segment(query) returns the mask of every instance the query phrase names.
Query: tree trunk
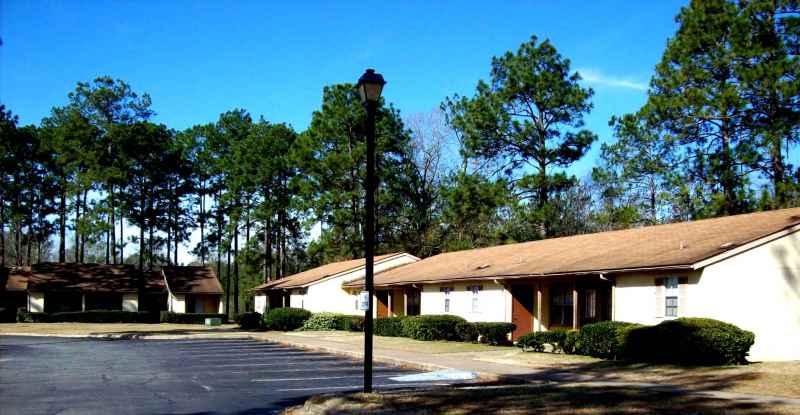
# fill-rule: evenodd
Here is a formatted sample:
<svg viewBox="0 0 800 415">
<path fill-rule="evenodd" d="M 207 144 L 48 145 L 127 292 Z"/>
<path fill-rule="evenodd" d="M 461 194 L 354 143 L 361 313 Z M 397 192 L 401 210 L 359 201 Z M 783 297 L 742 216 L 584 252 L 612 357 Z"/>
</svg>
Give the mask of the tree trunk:
<svg viewBox="0 0 800 415">
<path fill-rule="evenodd" d="M 75 243 L 74 247 L 75 253 L 75 263 L 80 263 L 80 234 L 79 230 L 80 210 L 80 192 L 76 192 L 75 199 L 75 223 L 74 221 Z"/>
<path fill-rule="evenodd" d="M 226 285 L 225 292 L 226 296 L 225 307 L 225 314 L 230 316 L 230 299 L 231 277 L 231 255 L 230 242 L 227 245 L 227 260 L 226 281 Z"/>
<path fill-rule="evenodd" d="M 120 233 L 119 246 L 119 252 L 120 264 L 125 264 L 124 249 L 124 215 L 121 210 L 119 218 Z"/>
<path fill-rule="evenodd" d="M 264 283 L 271 281 L 272 256 L 271 235 L 271 226 L 270 215 L 267 215 L 264 225 L 264 242 L 265 250 L 264 273 Z"/>
<path fill-rule="evenodd" d="M 233 223 L 234 229 L 233 235 L 234 241 L 234 261 L 233 265 L 234 271 L 234 313 L 235 315 L 239 313 L 239 280 L 238 257 L 238 218 L 234 224 Z"/>
<path fill-rule="evenodd" d="M 139 251 L 138 266 L 141 273 L 143 271 L 145 246 L 144 240 L 145 224 L 145 208 L 146 210 L 144 192 L 140 195 L 140 208 L 138 225 L 139 227 Z"/>
<path fill-rule="evenodd" d="M 206 256 L 205 247 L 204 229 L 205 227 L 205 179 L 201 180 L 200 197 L 199 203 L 200 207 L 199 221 L 200 229 L 200 248 L 201 264 L 205 265 Z"/>
<path fill-rule="evenodd" d="M 148 239 L 148 269 L 153 270 L 153 260 L 154 252 L 153 239 L 155 219 L 154 208 L 154 197 L 150 194 L 149 201 L 149 211 L 150 215 L 148 223 L 149 232 Z"/>
<path fill-rule="evenodd" d="M 85 259 L 85 253 L 86 235 L 81 233 L 80 259 L 80 263 L 84 263 Z M 85 217 L 87 210 L 87 201 L 88 189 L 84 189 L 83 193 L 82 202 L 82 212 Z"/>
<path fill-rule="evenodd" d="M 65 227 L 66 223 L 66 189 L 65 184 L 62 183 L 62 186 L 60 194 L 59 213 L 59 245 L 58 262 L 62 263 L 66 262 L 66 231 Z"/>
<path fill-rule="evenodd" d="M 786 207 L 787 195 L 785 179 L 786 174 L 785 170 L 786 170 L 782 152 L 782 138 L 776 137 L 770 140 L 770 146 L 769 151 L 772 174 L 773 188 L 775 196 L 775 208 L 781 208 Z"/>
<path fill-rule="evenodd" d="M 117 264 L 116 235 L 116 219 L 115 192 L 114 184 L 110 184 L 110 224 L 111 226 L 110 230 L 110 234 L 111 252 L 114 264 Z"/>
<path fill-rule="evenodd" d="M 6 263 L 5 246 L 5 202 L 2 196 L 0 196 L 0 266 L 5 267 Z"/>
<path fill-rule="evenodd" d="M 721 133 L 722 146 L 721 151 L 721 172 L 720 183 L 723 187 L 724 203 L 724 214 L 729 215 L 736 214 L 738 210 L 736 206 L 735 191 L 735 184 L 733 168 L 731 160 L 729 131 L 726 123 L 723 127 Z"/>
</svg>

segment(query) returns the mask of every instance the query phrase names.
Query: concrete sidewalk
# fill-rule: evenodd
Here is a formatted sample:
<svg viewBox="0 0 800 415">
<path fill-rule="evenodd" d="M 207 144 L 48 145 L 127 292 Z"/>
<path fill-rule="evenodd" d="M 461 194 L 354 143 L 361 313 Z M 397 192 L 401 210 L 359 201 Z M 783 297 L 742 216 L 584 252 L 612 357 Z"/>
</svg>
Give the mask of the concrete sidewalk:
<svg viewBox="0 0 800 415">
<path fill-rule="evenodd" d="M 509 357 L 522 352 L 515 348 L 472 352 L 448 353 L 424 353 L 385 347 L 376 345 L 373 353 L 375 361 L 427 370 L 454 369 L 473 372 L 486 381 L 504 381 L 534 383 L 555 383 L 573 386 L 588 387 L 632 387 L 662 392 L 697 395 L 740 402 L 787 405 L 800 407 L 800 399 L 723 391 L 719 390 L 688 388 L 670 384 L 667 378 L 661 383 L 618 381 L 599 379 L 595 376 L 543 367 L 539 368 L 499 362 L 500 361 L 514 361 Z M 363 358 L 363 342 L 341 341 L 333 340 L 329 337 L 322 338 L 312 335 L 306 335 L 302 332 L 266 332 L 252 334 L 253 338 L 290 345 L 294 347 L 317 350 L 357 358 Z"/>
</svg>

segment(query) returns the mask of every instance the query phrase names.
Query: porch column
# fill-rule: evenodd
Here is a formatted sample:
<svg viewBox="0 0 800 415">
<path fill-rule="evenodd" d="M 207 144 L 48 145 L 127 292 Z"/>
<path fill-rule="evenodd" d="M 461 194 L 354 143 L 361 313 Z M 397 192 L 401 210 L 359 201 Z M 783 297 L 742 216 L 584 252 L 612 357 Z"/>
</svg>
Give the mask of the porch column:
<svg viewBox="0 0 800 415">
<path fill-rule="evenodd" d="M 542 282 L 537 280 L 536 291 L 536 324 L 535 331 L 542 331 L 542 307 L 543 309 L 542 302 Z"/>
<path fill-rule="evenodd" d="M 392 317 L 393 315 L 393 291 L 394 290 L 390 289 L 387 292 L 387 317 Z"/>
<path fill-rule="evenodd" d="M 573 280 L 572 288 L 573 304 L 573 329 L 576 330 L 578 329 L 578 302 L 579 302 L 577 286 L 576 281 Z"/>
<path fill-rule="evenodd" d="M 407 289 L 404 288 L 403 291 L 403 300 L 404 304 L 403 309 L 404 307 L 403 314 L 405 316 L 409 315 L 408 314 L 408 302 Z"/>
<path fill-rule="evenodd" d="M 85 296 L 86 295 L 82 293 L 81 295 L 82 301 L 82 311 L 86 311 Z"/>
</svg>

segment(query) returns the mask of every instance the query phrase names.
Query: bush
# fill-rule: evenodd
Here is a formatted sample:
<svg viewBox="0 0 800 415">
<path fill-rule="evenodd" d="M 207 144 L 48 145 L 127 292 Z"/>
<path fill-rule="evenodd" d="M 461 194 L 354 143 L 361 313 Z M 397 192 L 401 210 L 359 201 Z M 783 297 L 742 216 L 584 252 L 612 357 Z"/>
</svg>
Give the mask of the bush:
<svg viewBox="0 0 800 415">
<path fill-rule="evenodd" d="M 364 331 L 364 316 L 354 315 L 339 315 L 337 319 L 338 321 L 337 330 L 350 331 Z"/>
<path fill-rule="evenodd" d="M 626 354 L 634 360 L 691 365 L 707 365 L 746 364 L 749 350 L 754 342 L 754 334 L 729 323 L 707 318 L 680 318 L 664 321 L 657 325 L 637 328 L 631 331 L 626 346 Z"/>
<path fill-rule="evenodd" d="M 563 352 L 567 354 L 576 354 L 576 349 L 579 336 L 579 331 L 573 330 L 568 330 L 564 338 L 564 342 L 562 346 Z"/>
<path fill-rule="evenodd" d="M 575 340 L 574 348 L 574 352 L 578 354 L 607 359 L 617 359 L 622 358 L 626 349 L 626 339 L 631 330 L 642 326 L 637 324 L 624 322 L 612 321 L 606 321 L 586 325 L 581 328 Z"/>
<path fill-rule="evenodd" d="M 466 320 L 458 316 L 446 315 L 423 315 L 421 316 L 414 316 L 405 318 L 401 322 L 404 336 L 419 340 L 429 341 L 432 340 L 461 340 L 455 327 L 460 323 L 466 322 Z"/>
<path fill-rule="evenodd" d="M 257 330 L 263 328 L 262 321 L 262 314 L 255 312 L 248 312 L 237 315 L 235 318 L 235 321 L 241 329 L 248 330 Z"/>
<path fill-rule="evenodd" d="M 459 339 L 465 342 L 474 342 L 478 341 L 479 337 L 479 333 L 475 323 L 466 322 L 466 321 L 464 322 L 459 322 L 456 326 L 456 331 L 458 335 Z"/>
<path fill-rule="evenodd" d="M 160 322 L 164 323 L 187 324 L 204 324 L 206 318 L 219 318 L 224 323 L 228 323 L 228 316 L 224 314 L 206 313 L 176 313 L 165 311 L 160 311 Z"/>
<path fill-rule="evenodd" d="M 481 342 L 493 345 L 505 345 L 509 344 L 508 334 L 514 331 L 516 327 L 513 323 L 497 322 L 479 322 L 477 323 L 473 323 L 480 337 L 479 336 Z"/>
<path fill-rule="evenodd" d="M 340 328 L 342 314 L 327 312 L 313 313 L 303 324 L 302 329 L 305 330 L 336 330 Z"/>
<path fill-rule="evenodd" d="M 49 314 L 45 321 L 52 322 L 68 322 L 91 323 L 158 323 L 158 314 L 149 312 L 136 312 L 112 310 L 89 310 L 91 311 L 71 312 L 62 312 Z"/>
<path fill-rule="evenodd" d="M 544 351 L 546 345 L 551 345 L 551 352 L 559 352 L 570 353 L 574 351 L 574 342 L 577 337 L 578 332 L 571 330 L 560 328 L 556 328 L 548 331 L 529 333 L 521 337 L 517 341 L 517 345 L 525 350 L 529 349 L 535 351 L 540 352 Z"/>
<path fill-rule="evenodd" d="M 516 345 L 524 351 L 530 350 L 536 352 L 543 352 L 545 348 L 542 339 L 541 332 L 533 332 L 520 336 L 517 340 Z"/>
<path fill-rule="evenodd" d="M 48 322 L 48 314 L 40 312 L 28 312 L 25 308 L 20 308 L 17 312 L 17 317 L 16 321 L 23 323 L 31 323 Z"/>
<path fill-rule="evenodd" d="M 374 334 L 380 336 L 397 337 L 401 337 L 404 335 L 403 330 L 402 321 L 407 318 L 404 316 L 394 317 L 378 318 L 374 320 Z"/>
<path fill-rule="evenodd" d="M 293 308 L 276 308 L 269 311 L 264 317 L 264 323 L 266 328 L 270 330 L 283 331 L 290 331 L 302 328 L 306 320 L 307 320 L 311 317 L 312 313 L 305 309 Z"/>
</svg>

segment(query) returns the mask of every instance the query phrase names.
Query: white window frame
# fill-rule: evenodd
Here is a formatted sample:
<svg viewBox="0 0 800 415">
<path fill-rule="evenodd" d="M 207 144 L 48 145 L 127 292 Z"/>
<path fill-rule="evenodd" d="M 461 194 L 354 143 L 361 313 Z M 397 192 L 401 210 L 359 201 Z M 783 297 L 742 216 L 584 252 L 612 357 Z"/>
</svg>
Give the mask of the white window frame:
<svg viewBox="0 0 800 415">
<path fill-rule="evenodd" d="M 444 298 L 443 305 L 444 313 L 450 313 L 450 292 L 454 291 L 453 290 L 453 287 L 443 287 L 439 290 L 444 293 Z"/>
<path fill-rule="evenodd" d="M 472 285 L 467 287 L 467 291 L 472 291 L 471 312 L 474 313 L 480 313 L 480 309 L 479 304 L 480 293 L 483 289 L 482 285 Z"/>
<path fill-rule="evenodd" d="M 677 318 L 679 315 L 679 295 L 680 279 L 676 275 L 675 277 L 668 277 L 664 278 L 664 317 L 668 319 Z M 672 299 L 674 301 L 674 305 L 670 305 Z"/>
</svg>

